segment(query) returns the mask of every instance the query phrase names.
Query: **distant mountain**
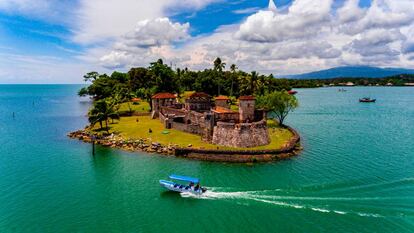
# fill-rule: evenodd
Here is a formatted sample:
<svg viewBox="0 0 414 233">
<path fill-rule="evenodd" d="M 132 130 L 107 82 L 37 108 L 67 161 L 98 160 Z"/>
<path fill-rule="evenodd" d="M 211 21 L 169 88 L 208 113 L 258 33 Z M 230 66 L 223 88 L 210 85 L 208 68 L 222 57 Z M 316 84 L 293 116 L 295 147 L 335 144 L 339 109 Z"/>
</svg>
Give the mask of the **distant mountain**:
<svg viewBox="0 0 414 233">
<path fill-rule="evenodd" d="M 380 78 L 402 74 L 414 74 L 414 69 L 390 68 L 382 68 L 366 66 L 347 66 L 343 67 L 338 67 L 319 71 L 301 74 L 295 75 L 291 75 L 283 76 L 284 78 L 299 79 L 326 79 L 346 77 L 349 78 L 356 78 L 360 77 L 369 78 Z"/>
</svg>

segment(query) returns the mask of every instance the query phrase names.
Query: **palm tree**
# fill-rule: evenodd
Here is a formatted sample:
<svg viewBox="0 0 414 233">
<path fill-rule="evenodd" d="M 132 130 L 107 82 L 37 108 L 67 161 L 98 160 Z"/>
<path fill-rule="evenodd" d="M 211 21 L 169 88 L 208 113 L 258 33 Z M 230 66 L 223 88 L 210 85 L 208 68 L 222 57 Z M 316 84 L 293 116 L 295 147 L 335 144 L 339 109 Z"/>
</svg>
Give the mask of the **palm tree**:
<svg viewBox="0 0 414 233">
<path fill-rule="evenodd" d="M 226 63 L 223 63 L 221 59 L 218 57 L 217 57 L 214 62 L 214 70 L 221 72 L 225 69 Z"/>
<path fill-rule="evenodd" d="M 92 109 L 89 111 L 88 115 L 88 119 L 92 126 L 99 122 L 101 130 L 102 128 L 103 130 L 103 126 L 102 122 L 105 122 L 105 125 L 107 133 L 109 133 L 108 120 L 109 119 L 119 119 L 119 115 L 115 108 L 116 104 L 115 101 L 108 99 L 101 99 L 103 100 L 98 100 L 94 102 Z"/>
<path fill-rule="evenodd" d="M 220 95 L 221 81 L 222 77 L 222 73 L 225 68 L 226 63 L 223 63 L 221 59 L 218 57 L 217 57 L 214 62 L 214 71 L 218 73 L 218 79 L 217 83 L 218 91 L 218 95 Z"/>
<path fill-rule="evenodd" d="M 256 87 L 257 85 L 258 77 L 258 73 L 256 71 L 252 71 L 250 77 L 250 93 L 252 96 L 255 92 Z"/>
<path fill-rule="evenodd" d="M 232 71 L 231 80 L 231 87 L 230 96 L 233 96 L 233 93 L 234 81 L 236 70 L 239 68 L 234 64 L 233 63 L 230 67 L 231 73 Z"/>
</svg>

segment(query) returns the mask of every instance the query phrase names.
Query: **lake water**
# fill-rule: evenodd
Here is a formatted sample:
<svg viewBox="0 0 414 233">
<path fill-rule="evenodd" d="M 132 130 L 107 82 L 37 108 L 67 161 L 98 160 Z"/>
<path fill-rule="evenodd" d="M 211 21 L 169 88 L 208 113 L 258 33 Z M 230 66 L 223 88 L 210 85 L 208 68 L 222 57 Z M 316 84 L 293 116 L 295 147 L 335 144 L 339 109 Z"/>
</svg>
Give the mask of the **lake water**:
<svg viewBox="0 0 414 233">
<path fill-rule="evenodd" d="M 202 162 L 136 153 L 129 153 L 97 146 L 97 156 L 91 156 L 91 145 L 67 138 L 66 134 L 85 125 L 89 102 L 75 95 L 80 86 L 68 85 L 0 85 L 0 232 L 278 232 L 414 232 L 414 88 L 354 87 L 343 93 L 334 88 L 308 89 L 299 90 L 300 108 L 289 116 L 288 123 L 300 132 L 304 149 L 300 156 L 284 161 L 274 163 L 247 165 Z M 170 172 L 200 177 L 205 185 L 211 190 L 202 198 L 166 192 L 158 185 L 158 180 L 167 178 Z M 357 99 L 368 95 L 378 99 L 376 104 L 360 104 Z"/>
</svg>

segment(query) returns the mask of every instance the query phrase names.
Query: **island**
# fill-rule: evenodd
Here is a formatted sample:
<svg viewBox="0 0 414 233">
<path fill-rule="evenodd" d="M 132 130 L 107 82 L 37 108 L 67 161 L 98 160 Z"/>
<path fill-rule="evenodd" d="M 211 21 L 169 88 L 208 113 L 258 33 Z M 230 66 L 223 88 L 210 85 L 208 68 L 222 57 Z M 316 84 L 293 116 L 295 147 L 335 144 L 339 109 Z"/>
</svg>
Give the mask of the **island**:
<svg viewBox="0 0 414 233">
<path fill-rule="evenodd" d="M 294 129 L 283 124 L 284 119 L 297 105 L 296 99 L 290 90 L 271 91 L 258 96 L 254 91 L 244 93 L 238 96 L 216 95 L 201 91 L 170 92 L 171 88 L 160 88 L 164 83 L 154 83 L 153 88 L 164 91 L 149 94 L 141 89 L 133 94 L 132 87 L 133 71 L 122 77 L 117 73 L 110 76 L 92 74 L 86 75 L 84 79 L 89 79 L 93 75 L 91 86 L 80 91 L 80 95 L 89 95 L 93 97 L 94 103 L 88 115 L 90 124 L 83 129 L 70 133 L 69 136 L 87 142 L 130 151 L 138 151 L 207 161 L 245 163 L 264 162 L 285 159 L 298 154 L 300 150 L 300 136 Z M 97 91 L 103 84 L 109 82 L 120 87 L 109 90 L 106 97 L 99 96 L 105 89 Z M 158 65 L 168 70 L 172 69 L 158 60 Z M 123 80 L 124 84 L 120 84 L 119 80 Z"/>
</svg>

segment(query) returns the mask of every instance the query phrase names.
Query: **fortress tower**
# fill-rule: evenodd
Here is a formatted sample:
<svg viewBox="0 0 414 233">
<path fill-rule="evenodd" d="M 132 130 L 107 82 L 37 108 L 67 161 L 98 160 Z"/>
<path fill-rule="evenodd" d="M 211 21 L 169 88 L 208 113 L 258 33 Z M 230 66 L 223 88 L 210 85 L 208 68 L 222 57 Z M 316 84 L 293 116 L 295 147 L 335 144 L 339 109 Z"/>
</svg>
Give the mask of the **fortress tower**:
<svg viewBox="0 0 414 233">
<path fill-rule="evenodd" d="M 252 122 L 254 121 L 255 111 L 255 97 L 251 96 L 243 96 L 239 97 L 239 113 L 240 121 L 241 123 Z"/>
<path fill-rule="evenodd" d="M 215 103 L 216 107 L 221 107 L 225 108 L 230 109 L 230 99 L 226 96 L 219 96 L 215 98 Z"/>
</svg>

